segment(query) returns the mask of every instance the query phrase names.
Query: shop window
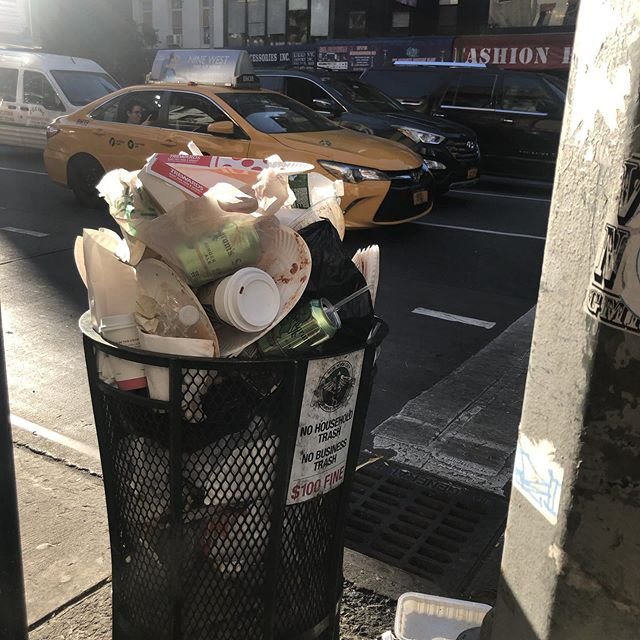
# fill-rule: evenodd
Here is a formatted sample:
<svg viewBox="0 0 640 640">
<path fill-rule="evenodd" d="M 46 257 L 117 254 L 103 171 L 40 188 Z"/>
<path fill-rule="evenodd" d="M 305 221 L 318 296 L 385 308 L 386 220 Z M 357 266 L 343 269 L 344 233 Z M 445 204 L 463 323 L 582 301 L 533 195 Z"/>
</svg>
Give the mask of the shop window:
<svg viewBox="0 0 640 640">
<path fill-rule="evenodd" d="M 246 46 L 246 4 L 245 0 L 228 0 L 228 16 L 227 39 L 227 45 L 231 48 L 242 48 Z"/>
<path fill-rule="evenodd" d="M 267 44 L 265 40 L 265 30 L 266 4 L 265 0 L 254 0 L 247 4 L 248 20 L 248 33 L 250 46 L 263 46 Z"/>
<path fill-rule="evenodd" d="M 5 68 L 0 70 L 0 101 L 12 102 L 16 102 L 17 91 L 18 69 L 9 69 Z"/>
<path fill-rule="evenodd" d="M 55 111 L 64 111 L 64 106 L 48 80 L 42 73 L 29 71 L 25 71 L 23 78 L 23 99 L 25 103 L 29 104 L 42 106 L 45 109 Z"/>
<path fill-rule="evenodd" d="M 182 34 L 182 0 L 171 0 L 172 14 L 172 33 L 177 34 Z"/>
<path fill-rule="evenodd" d="M 557 3 L 545 3 L 540 5 L 539 10 L 539 14 L 536 26 L 548 26 L 550 23 Z"/>
<path fill-rule="evenodd" d="M 330 0 L 312 0 L 311 7 L 310 32 L 312 37 L 327 37 L 329 34 L 330 12 Z"/>
<path fill-rule="evenodd" d="M 286 40 L 286 6 L 287 0 L 268 0 L 268 7 L 267 26 L 269 41 L 270 44 L 284 44 Z"/>
<path fill-rule="evenodd" d="M 202 40 L 204 45 L 208 45 L 211 43 L 210 36 L 210 0 L 201 0 L 201 10 L 202 20 L 203 36 Z"/>
<path fill-rule="evenodd" d="M 493 104 L 493 95 L 496 83 L 497 75 L 484 73 L 476 75 L 466 74 L 458 79 L 456 84 L 449 87 L 446 92 L 441 103 L 442 106 L 449 106 L 471 108 L 492 108 Z"/>
<path fill-rule="evenodd" d="M 348 15 L 348 25 L 349 31 L 354 32 L 364 32 L 366 29 L 366 17 L 367 19 L 366 11 L 351 11 Z"/>
<path fill-rule="evenodd" d="M 287 22 L 287 38 L 289 43 L 305 43 L 308 41 L 309 33 L 310 14 L 309 9 L 309 0 L 289 0 Z"/>
<path fill-rule="evenodd" d="M 144 27 L 148 28 L 152 28 L 153 24 L 153 5 L 152 0 L 142 0 L 142 23 Z"/>
</svg>

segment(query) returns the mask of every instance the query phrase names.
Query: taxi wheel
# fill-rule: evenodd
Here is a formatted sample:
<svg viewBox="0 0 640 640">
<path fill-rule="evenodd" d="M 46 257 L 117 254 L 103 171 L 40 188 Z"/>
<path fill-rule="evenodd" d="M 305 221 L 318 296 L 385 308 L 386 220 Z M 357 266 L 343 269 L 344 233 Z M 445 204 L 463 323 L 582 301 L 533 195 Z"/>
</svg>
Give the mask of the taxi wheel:
<svg viewBox="0 0 640 640">
<path fill-rule="evenodd" d="M 99 162 L 92 156 L 85 154 L 75 155 L 70 162 L 68 168 L 68 183 L 74 194 L 78 202 L 83 206 L 93 208 L 100 208 L 103 203 L 97 192 L 96 187 L 104 175 L 105 172 Z"/>
</svg>

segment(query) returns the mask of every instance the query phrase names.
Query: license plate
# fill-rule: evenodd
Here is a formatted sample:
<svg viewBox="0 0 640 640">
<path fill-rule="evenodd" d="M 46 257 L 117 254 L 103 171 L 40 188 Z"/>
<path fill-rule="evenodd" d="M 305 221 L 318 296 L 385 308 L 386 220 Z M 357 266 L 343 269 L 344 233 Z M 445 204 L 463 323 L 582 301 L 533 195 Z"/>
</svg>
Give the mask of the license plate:
<svg viewBox="0 0 640 640">
<path fill-rule="evenodd" d="M 428 190 L 422 190 L 413 194 L 413 201 L 414 205 L 419 205 L 428 202 L 429 194 Z"/>
<path fill-rule="evenodd" d="M 477 177 L 478 173 L 478 169 L 476 168 L 472 168 L 468 170 L 467 175 L 467 179 L 472 179 Z"/>
</svg>

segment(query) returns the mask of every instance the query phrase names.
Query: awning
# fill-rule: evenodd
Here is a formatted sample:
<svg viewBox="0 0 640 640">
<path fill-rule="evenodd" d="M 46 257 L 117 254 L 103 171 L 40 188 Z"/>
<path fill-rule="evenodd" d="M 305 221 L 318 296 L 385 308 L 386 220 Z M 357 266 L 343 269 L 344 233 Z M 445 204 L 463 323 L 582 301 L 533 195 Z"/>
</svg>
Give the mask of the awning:
<svg viewBox="0 0 640 640">
<path fill-rule="evenodd" d="M 456 38 L 454 44 L 454 53 L 456 61 L 465 62 L 492 64 L 509 69 L 546 71 L 562 69 L 568 70 L 570 65 L 573 47 L 574 33 L 547 33 L 545 34 L 516 34 L 500 35 L 466 36 Z"/>
</svg>

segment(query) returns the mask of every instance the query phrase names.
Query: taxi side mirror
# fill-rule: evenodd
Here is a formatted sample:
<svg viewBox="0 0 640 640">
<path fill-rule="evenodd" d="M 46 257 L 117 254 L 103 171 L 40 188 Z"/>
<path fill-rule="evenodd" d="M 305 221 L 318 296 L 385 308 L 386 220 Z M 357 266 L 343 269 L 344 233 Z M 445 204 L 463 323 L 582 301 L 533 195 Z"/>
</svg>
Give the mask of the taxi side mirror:
<svg viewBox="0 0 640 640">
<path fill-rule="evenodd" d="M 207 126 L 207 133 L 215 135 L 222 135 L 229 136 L 234 135 L 235 131 L 235 127 L 234 123 L 229 120 L 223 120 L 225 121 L 213 122 Z"/>
</svg>

